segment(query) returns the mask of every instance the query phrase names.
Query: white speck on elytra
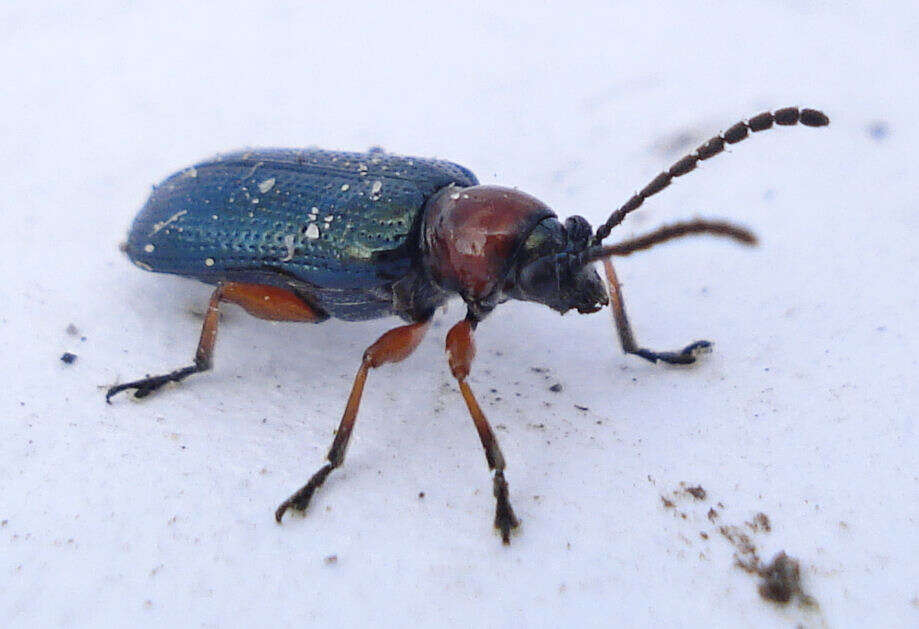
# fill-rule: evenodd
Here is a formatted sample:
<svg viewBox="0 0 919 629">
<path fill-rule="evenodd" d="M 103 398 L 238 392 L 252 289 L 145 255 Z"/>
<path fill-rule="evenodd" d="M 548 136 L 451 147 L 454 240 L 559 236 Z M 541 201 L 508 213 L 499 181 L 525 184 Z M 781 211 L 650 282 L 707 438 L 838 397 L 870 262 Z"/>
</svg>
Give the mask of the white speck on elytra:
<svg viewBox="0 0 919 629">
<path fill-rule="evenodd" d="M 327 216 L 323 219 L 327 224 L 332 222 L 332 221 L 334 218 L 334 216 L 330 215 L 328 216 Z"/>
<path fill-rule="evenodd" d="M 306 237 L 312 240 L 318 239 L 320 235 L 319 228 L 315 223 L 311 223 L 308 227 L 305 233 Z"/>
<path fill-rule="evenodd" d="M 148 253 L 152 253 L 155 249 L 155 246 L 152 244 L 148 244 L 144 246 L 144 251 Z"/>
<path fill-rule="evenodd" d="M 452 200 L 456 200 L 460 198 L 460 193 L 456 192 L 452 193 L 451 193 L 450 197 Z"/>
<path fill-rule="evenodd" d="M 183 172 L 182 176 L 186 178 L 193 178 L 197 177 L 197 171 L 195 167 L 191 167 L 189 168 Z"/>
<path fill-rule="evenodd" d="M 187 210 L 181 210 L 170 217 L 164 221 L 155 223 L 152 230 L 149 235 L 151 236 L 155 234 L 168 225 L 176 221 L 184 215 L 188 213 Z"/>
<path fill-rule="evenodd" d="M 264 163 L 262 160 L 253 165 L 246 175 L 242 179 L 243 181 L 251 177 L 259 167 L 261 167 Z M 248 159 L 252 154 L 247 154 L 243 156 L 243 159 Z"/>
<path fill-rule="evenodd" d="M 213 216 L 212 214 L 212 220 L 218 220 L 218 215 L 214 214 Z"/>
<path fill-rule="evenodd" d="M 381 181 L 377 180 L 378 181 L 374 181 L 371 187 L 371 194 L 375 196 L 379 195 L 382 189 L 382 185 L 383 185 Z"/>
<path fill-rule="evenodd" d="M 280 260 L 283 262 L 287 262 L 292 260 L 295 252 L 295 236 L 291 234 L 287 234 L 283 240 L 284 244 L 287 249 L 287 255 Z"/>
<path fill-rule="evenodd" d="M 206 266 L 210 267 L 214 266 L 215 262 L 213 258 L 206 258 L 204 262 Z"/>
<path fill-rule="evenodd" d="M 344 192 L 345 191 L 349 190 L 350 187 L 349 184 L 343 184 L 340 189 Z"/>
<path fill-rule="evenodd" d="M 254 198 L 251 200 L 252 204 L 258 204 L 259 202 L 259 198 Z"/>
<path fill-rule="evenodd" d="M 260 192 L 264 194 L 271 190 L 275 184 L 276 180 L 272 177 L 262 181 L 258 185 Z"/>
</svg>

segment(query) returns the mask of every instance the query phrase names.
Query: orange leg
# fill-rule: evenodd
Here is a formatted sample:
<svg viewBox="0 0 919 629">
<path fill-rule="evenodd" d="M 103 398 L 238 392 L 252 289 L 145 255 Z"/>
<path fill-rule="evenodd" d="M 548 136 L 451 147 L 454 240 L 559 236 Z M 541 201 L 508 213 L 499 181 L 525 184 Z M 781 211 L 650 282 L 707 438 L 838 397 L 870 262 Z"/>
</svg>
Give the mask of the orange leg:
<svg viewBox="0 0 919 629">
<path fill-rule="evenodd" d="M 710 351 L 712 343 L 704 340 L 696 341 L 690 344 L 678 352 L 657 352 L 639 347 L 634 338 L 626 313 L 620 285 L 612 264 L 609 258 L 605 258 L 603 262 L 606 274 L 611 308 L 622 348 L 624 352 L 639 356 L 653 363 L 659 360 L 671 364 L 690 364 L 695 362 L 698 355 Z"/>
<path fill-rule="evenodd" d="M 169 382 L 179 382 L 188 376 L 211 369 L 219 319 L 219 303 L 225 301 L 239 305 L 256 318 L 277 321 L 308 322 L 320 322 L 327 318 L 325 314 L 313 308 L 302 299 L 289 291 L 266 285 L 231 283 L 220 284 L 212 294 L 204 319 L 202 330 L 193 365 L 179 369 L 167 374 L 149 377 L 111 387 L 106 394 L 106 402 L 110 401 L 111 397 L 124 390 L 133 389 L 135 398 L 145 397 Z"/>
<path fill-rule="evenodd" d="M 417 323 L 401 326 L 388 331 L 365 351 L 361 365 L 356 375 L 349 398 L 335 437 L 327 456 L 328 463 L 318 470 L 303 487 L 286 500 L 277 509 L 275 515 L 278 524 L 282 521 L 283 516 L 288 509 L 304 511 L 307 507 L 315 490 L 322 485 L 331 471 L 342 464 L 359 408 L 364 386 L 369 370 L 387 363 L 395 363 L 404 360 L 415 350 L 423 338 L 429 326 L 428 320 Z"/>
<path fill-rule="evenodd" d="M 493 431 L 466 381 L 475 355 L 475 346 L 473 336 L 474 323 L 467 319 L 455 324 L 446 337 L 446 349 L 448 360 L 453 376 L 457 379 L 461 393 L 465 401 L 483 446 L 489 469 L 494 470 L 493 493 L 496 500 L 496 511 L 494 526 L 499 529 L 504 544 L 510 544 L 510 530 L 520 525 L 509 502 L 508 486 L 504 476 L 505 461 Z"/>
</svg>

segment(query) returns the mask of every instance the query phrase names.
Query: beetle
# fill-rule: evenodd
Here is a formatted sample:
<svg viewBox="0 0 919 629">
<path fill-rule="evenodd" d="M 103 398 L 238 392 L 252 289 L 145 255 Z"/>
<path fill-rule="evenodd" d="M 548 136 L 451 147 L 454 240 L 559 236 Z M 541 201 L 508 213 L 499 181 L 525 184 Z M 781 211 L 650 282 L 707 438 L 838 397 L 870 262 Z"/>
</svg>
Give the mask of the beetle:
<svg viewBox="0 0 919 629">
<path fill-rule="evenodd" d="M 132 262 L 142 269 L 192 278 L 216 286 L 209 302 L 193 364 L 174 371 L 112 386 L 107 390 L 106 400 L 127 389 L 141 399 L 168 383 L 211 369 L 221 302 L 235 303 L 257 318 L 275 321 L 320 323 L 332 317 L 350 322 L 399 315 L 406 323 L 390 330 L 366 348 L 325 464 L 274 512 L 278 524 L 289 509 L 303 512 L 328 475 L 343 463 L 369 370 L 406 359 L 420 343 L 437 308 L 458 295 L 466 304 L 466 316 L 449 330 L 445 340 L 448 363 L 477 430 L 492 477 L 496 507 L 494 523 L 506 545 L 519 522 L 510 504 L 504 459 L 494 434 L 467 381 L 475 354 L 474 329 L 500 303 L 513 299 L 543 304 L 563 314 L 573 309 L 585 315 L 610 305 L 623 351 L 650 361 L 688 366 L 712 344 L 698 340 L 677 351 L 654 352 L 637 344 L 627 318 L 620 285 L 610 260 L 683 236 L 709 233 L 753 245 L 756 239 L 750 231 L 733 223 L 700 219 L 673 224 L 617 244 L 602 245 L 613 229 L 648 199 L 726 148 L 774 125 L 821 127 L 830 123 L 824 112 L 789 107 L 762 113 L 730 127 L 672 165 L 620 207 L 595 232 L 585 218 L 573 216 L 563 222 L 541 201 L 516 189 L 480 184 L 470 170 L 445 160 L 400 157 L 375 148 L 366 153 L 279 149 L 236 152 L 204 161 L 170 176 L 156 187 L 134 221 L 123 249 Z M 606 276 L 605 287 L 593 263 L 602 262 Z"/>
</svg>

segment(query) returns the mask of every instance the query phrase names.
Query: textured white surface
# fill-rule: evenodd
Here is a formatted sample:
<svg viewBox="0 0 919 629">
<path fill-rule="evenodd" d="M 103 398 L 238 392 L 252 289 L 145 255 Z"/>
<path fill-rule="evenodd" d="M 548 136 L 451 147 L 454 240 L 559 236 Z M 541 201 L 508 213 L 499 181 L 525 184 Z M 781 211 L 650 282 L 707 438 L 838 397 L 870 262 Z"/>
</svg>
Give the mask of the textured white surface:
<svg viewBox="0 0 919 629">
<path fill-rule="evenodd" d="M 402 4 L 382 9 L 332 3 L 256 6 L 252 3 L 97 3 L 90 9 L 53 3 L 7 2 L 0 11 L 0 138 L 3 391 L 0 395 L 0 613 L 4 625 L 249 626 L 256 624 L 509 626 L 915 626 L 919 623 L 917 433 L 917 232 L 917 14 L 912 2 L 842 6 L 828 2 L 659 3 L 654 7 Z M 456 303 L 410 361 L 372 373 L 346 466 L 318 493 L 308 517 L 275 525 L 271 512 L 321 464 L 363 349 L 394 322 L 271 325 L 227 307 L 213 371 L 138 404 L 123 398 L 106 407 L 99 386 L 188 364 L 209 289 L 180 279 L 141 273 L 116 248 L 153 182 L 206 155 L 243 146 L 385 147 L 393 152 L 450 158 L 472 168 L 483 182 L 519 186 L 566 214 L 581 213 L 596 223 L 698 141 L 761 109 L 794 104 L 822 107 L 834 120 L 829 129 L 778 129 L 747 140 L 657 196 L 617 231 L 620 237 L 693 215 L 729 217 L 753 228 L 763 241 L 754 251 L 709 238 L 675 243 L 618 263 L 636 335 L 649 348 L 671 349 L 699 337 L 716 341 L 716 352 L 691 370 L 656 367 L 620 353 L 607 314 L 560 317 L 536 306 L 506 304 L 480 327 L 472 383 L 501 440 L 521 530 L 508 548 L 491 531 L 493 501 L 481 447 L 442 357 L 443 334 L 463 312 Z M 778 607 L 759 598 L 755 579 L 737 568 L 717 524 L 744 526 L 758 511 L 770 516 L 772 532 L 750 534 L 764 560 L 782 549 L 800 560 L 818 611 Z M 682 482 L 704 486 L 705 502 L 674 492 Z M 70 367 L 58 360 L 64 350 L 79 355 Z"/>
</svg>

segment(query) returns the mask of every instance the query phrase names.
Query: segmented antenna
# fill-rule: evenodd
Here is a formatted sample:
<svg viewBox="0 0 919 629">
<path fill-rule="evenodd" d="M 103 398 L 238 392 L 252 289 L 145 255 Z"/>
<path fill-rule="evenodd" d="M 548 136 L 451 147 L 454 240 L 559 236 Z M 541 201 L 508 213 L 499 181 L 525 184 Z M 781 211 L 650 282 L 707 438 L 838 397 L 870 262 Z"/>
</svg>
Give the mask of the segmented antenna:
<svg viewBox="0 0 919 629">
<path fill-rule="evenodd" d="M 735 144 L 748 137 L 749 132 L 758 132 L 771 128 L 774 124 L 782 126 L 792 126 L 799 123 L 811 127 L 821 127 L 829 124 L 829 118 L 821 111 L 806 108 L 788 107 L 771 112 L 767 111 L 732 126 L 722 134 L 715 136 L 700 146 L 695 151 L 676 162 L 666 171 L 662 172 L 611 215 L 605 223 L 598 228 L 591 244 L 596 246 L 609 236 L 612 229 L 620 224 L 629 213 L 639 208 L 645 200 L 669 186 L 673 179 L 684 175 L 694 170 L 699 162 L 710 158 L 724 151 L 725 144 Z"/>
</svg>

